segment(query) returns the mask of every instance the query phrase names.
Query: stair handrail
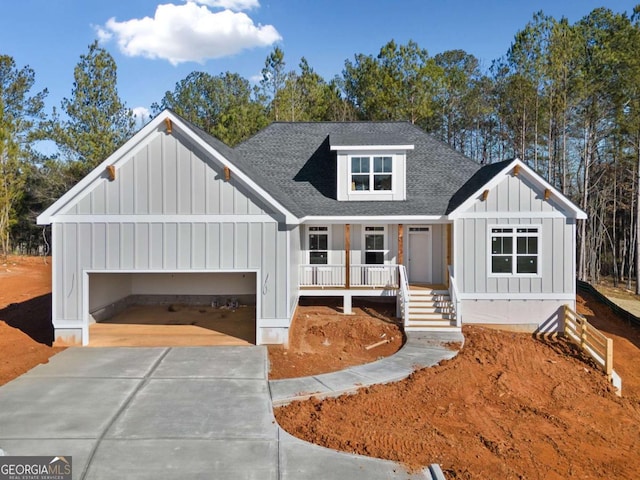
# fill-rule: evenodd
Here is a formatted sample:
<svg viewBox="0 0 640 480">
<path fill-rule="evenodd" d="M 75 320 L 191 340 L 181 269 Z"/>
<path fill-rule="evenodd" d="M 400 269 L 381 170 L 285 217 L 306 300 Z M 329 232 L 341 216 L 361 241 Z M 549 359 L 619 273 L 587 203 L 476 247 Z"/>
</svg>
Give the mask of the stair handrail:
<svg viewBox="0 0 640 480">
<path fill-rule="evenodd" d="M 409 315 L 409 283 L 406 268 L 404 265 L 398 265 L 400 281 L 399 289 L 399 293 L 401 305 L 401 312 L 403 321 L 406 325 Z"/>
<path fill-rule="evenodd" d="M 453 266 L 448 264 L 449 282 L 449 291 L 456 321 L 456 326 L 461 328 L 462 312 L 462 304 L 459 297 L 459 294 L 453 273 Z"/>
</svg>

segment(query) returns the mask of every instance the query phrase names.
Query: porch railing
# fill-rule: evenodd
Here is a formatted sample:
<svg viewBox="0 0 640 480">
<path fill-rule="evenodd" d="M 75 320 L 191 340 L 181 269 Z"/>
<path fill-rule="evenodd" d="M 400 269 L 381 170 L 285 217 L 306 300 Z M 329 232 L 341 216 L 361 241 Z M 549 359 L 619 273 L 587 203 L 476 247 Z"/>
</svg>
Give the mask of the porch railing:
<svg viewBox="0 0 640 480">
<path fill-rule="evenodd" d="M 402 319 L 405 324 L 406 324 L 409 318 L 409 300 L 410 293 L 409 286 L 408 277 L 406 269 L 404 265 L 399 265 L 399 279 L 400 285 L 398 290 L 397 303 L 397 317 Z"/>
<path fill-rule="evenodd" d="M 456 323 L 456 327 L 461 327 L 462 313 L 462 304 L 459 297 L 459 294 L 456 283 L 453 273 L 453 269 L 452 265 L 448 265 L 449 283 L 449 287 L 451 302 L 453 306 Z"/>
<path fill-rule="evenodd" d="M 616 394 L 621 395 L 622 383 L 621 377 L 613 369 L 613 340 L 607 337 L 584 318 L 571 309 L 568 305 L 564 305 L 563 309 L 564 325 L 564 334 L 575 343 L 597 363 L 605 372 L 609 380 L 617 390 Z"/>
<path fill-rule="evenodd" d="M 349 270 L 349 287 L 394 288 L 398 287 L 398 265 L 377 265 L 350 265 Z M 309 287 L 336 287 L 343 288 L 347 287 L 346 265 L 318 265 L 304 264 L 300 265 L 299 280 L 300 286 Z"/>
</svg>

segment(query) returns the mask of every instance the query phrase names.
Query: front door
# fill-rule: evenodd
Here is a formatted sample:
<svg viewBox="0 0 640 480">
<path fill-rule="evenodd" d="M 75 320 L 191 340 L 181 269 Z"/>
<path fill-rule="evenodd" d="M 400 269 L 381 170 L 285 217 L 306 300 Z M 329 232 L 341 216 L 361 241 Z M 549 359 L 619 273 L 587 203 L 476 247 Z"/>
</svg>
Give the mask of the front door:
<svg viewBox="0 0 640 480">
<path fill-rule="evenodd" d="M 431 283 L 432 279 L 432 240 L 430 227 L 426 226 L 409 227 L 408 246 L 409 253 L 408 258 L 408 274 L 410 283 Z"/>
</svg>

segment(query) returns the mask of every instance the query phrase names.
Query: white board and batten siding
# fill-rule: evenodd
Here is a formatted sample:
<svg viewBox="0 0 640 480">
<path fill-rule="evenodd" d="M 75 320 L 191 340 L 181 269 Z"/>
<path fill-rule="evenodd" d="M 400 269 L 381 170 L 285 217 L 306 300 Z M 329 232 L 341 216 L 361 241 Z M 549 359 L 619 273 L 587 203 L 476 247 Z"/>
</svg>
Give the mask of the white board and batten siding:
<svg viewBox="0 0 640 480">
<path fill-rule="evenodd" d="M 575 249 L 576 217 L 552 196 L 544 200 L 545 191 L 524 175 L 514 175 L 510 173 L 489 190 L 485 200 L 481 194 L 464 212 L 459 213 L 453 224 L 454 238 L 454 277 L 462 299 L 463 323 L 494 323 L 508 325 L 519 324 L 523 330 L 557 330 L 562 327 L 559 312 L 560 307 L 565 304 L 575 305 Z M 494 275 L 491 271 L 491 228 L 512 226 L 534 226 L 539 228 L 538 259 L 538 275 Z"/>
<path fill-rule="evenodd" d="M 223 168 L 211 161 L 210 156 L 183 137 L 158 131 L 151 134 L 143 144 L 118 161 L 115 181 L 100 178 L 56 215 L 52 226 L 55 292 L 53 317 L 55 325 L 69 329 L 83 327 L 88 306 L 88 293 L 82 291 L 88 272 L 168 273 L 205 272 L 255 272 L 256 280 L 249 293 L 257 294 L 257 343 L 280 343 L 285 340 L 291 312 L 290 291 L 287 275 L 291 233 L 280 227 L 275 215 L 252 191 L 235 179 L 232 170 L 230 181 L 225 181 Z M 100 282 L 116 296 L 126 289 L 103 278 Z"/>
</svg>

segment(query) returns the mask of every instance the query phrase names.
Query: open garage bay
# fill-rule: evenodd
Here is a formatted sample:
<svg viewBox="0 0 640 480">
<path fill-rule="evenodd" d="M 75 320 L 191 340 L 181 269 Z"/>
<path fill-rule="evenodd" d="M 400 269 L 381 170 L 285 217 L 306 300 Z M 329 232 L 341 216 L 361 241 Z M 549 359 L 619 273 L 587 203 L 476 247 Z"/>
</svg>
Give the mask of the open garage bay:
<svg viewBox="0 0 640 480">
<path fill-rule="evenodd" d="M 250 272 L 229 273 L 139 273 L 89 274 L 90 289 L 89 310 L 91 322 L 89 333 L 89 346 L 199 346 L 222 345 L 255 345 L 256 336 L 255 274 Z"/>
</svg>

